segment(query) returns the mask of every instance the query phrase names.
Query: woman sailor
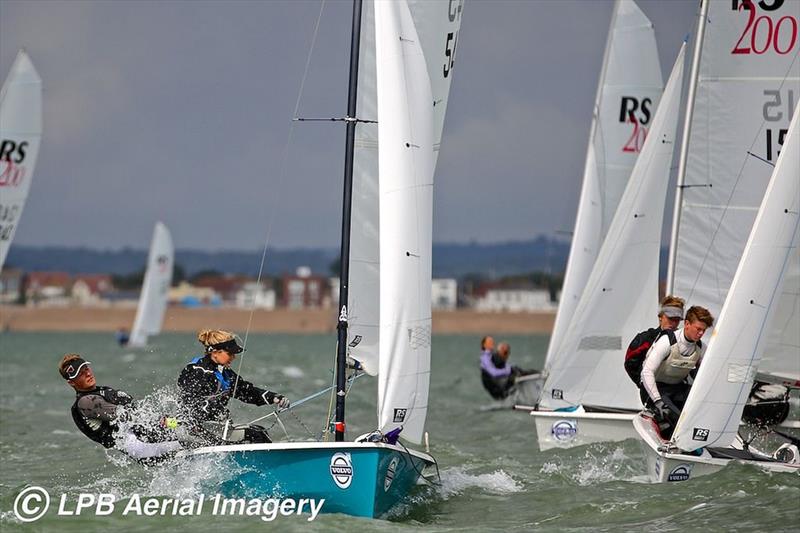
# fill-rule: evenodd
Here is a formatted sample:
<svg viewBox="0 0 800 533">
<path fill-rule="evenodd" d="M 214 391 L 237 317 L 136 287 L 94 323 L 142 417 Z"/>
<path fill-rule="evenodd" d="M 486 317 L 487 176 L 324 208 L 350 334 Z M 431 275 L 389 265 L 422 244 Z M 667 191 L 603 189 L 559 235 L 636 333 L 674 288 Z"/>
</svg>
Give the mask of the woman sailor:
<svg viewBox="0 0 800 533">
<path fill-rule="evenodd" d="M 244 351 L 233 334 L 222 330 L 203 330 L 198 333 L 198 339 L 204 348 L 204 354 L 193 358 L 183 369 L 178 379 L 181 400 L 186 415 L 198 429 L 202 426 L 207 432 L 210 426 L 207 422 L 227 422 L 230 417 L 227 406 L 231 396 L 245 403 L 256 405 L 272 405 L 282 408 L 289 408 L 290 402 L 285 396 L 258 387 L 237 375 L 230 367 L 237 354 Z M 255 426 L 246 428 L 237 428 L 237 432 L 232 433 L 225 427 L 220 435 L 225 441 L 240 440 L 269 442 L 266 432 L 260 427 Z"/>
<path fill-rule="evenodd" d="M 641 374 L 643 404 L 654 414 L 663 438 L 669 439 L 688 395 L 691 385 L 688 378 L 695 375 L 695 371 L 700 363 L 705 349 L 701 339 L 709 327 L 713 326 L 714 318 L 708 310 L 699 306 L 693 306 L 687 311 L 683 327 L 674 334 L 674 344 L 668 335 L 661 336 L 653 345 L 646 357 Z"/>
</svg>

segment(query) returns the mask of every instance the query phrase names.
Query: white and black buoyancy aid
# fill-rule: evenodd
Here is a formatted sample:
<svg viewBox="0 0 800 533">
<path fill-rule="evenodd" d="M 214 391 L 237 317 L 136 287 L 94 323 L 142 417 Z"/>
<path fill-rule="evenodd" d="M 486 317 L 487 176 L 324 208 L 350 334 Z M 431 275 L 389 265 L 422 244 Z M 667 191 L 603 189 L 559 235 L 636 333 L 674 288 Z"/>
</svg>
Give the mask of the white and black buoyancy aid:
<svg viewBox="0 0 800 533">
<path fill-rule="evenodd" d="M 118 428 L 115 423 L 98 418 L 88 417 L 82 414 L 78 404 L 82 398 L 90 396 L 96 396 L 98 401 L 118 406 L 123 406 L 131 403 L 132 399 L 128 394 L 109 387 L 100 386 L 90 391 L 77 392 L 76 398 L 71 408 L 71 413 L 73 420 L 80 431 L 90 439 L 102 445 L 106 448 L 111 448 L 115 446 L 114 434 Z"/>
<path fill-rule="evenodd" d="M 660 364 L 655 374 L 655 381 L 667 384 L 676 384 L 680 383 L 696 368 L 702 354 L 702 344 L 699 340 L 693 344 L 693 351 L 686 356 L 681 353 L 679 344 L 675 343 L 671 345 L 669 354 Z"/>
</svg>

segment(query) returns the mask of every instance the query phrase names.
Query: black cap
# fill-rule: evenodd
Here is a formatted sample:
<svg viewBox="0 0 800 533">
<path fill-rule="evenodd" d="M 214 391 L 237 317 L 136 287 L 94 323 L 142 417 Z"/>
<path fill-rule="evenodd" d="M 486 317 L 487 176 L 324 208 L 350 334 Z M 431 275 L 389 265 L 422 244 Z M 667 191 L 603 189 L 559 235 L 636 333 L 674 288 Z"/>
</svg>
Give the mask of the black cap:
<svg viewBox="0 0 800 533">
<path fill-rule="evenodd" d="M 235 338 L 234 338 L 215 344 L 207 346 L 207 351 L 218 350 L 223 350 L 231 354 L 238 354 L 244 351 L 244 348 L 240 346 Z"/>
<path fill-rule="evenodd" d="M 70 361 L 59 370 L 61 374 L 64 379 L 69 380 L 75 379 L 80 373 L 83 367 L 87 365 L 91 365 L 91 363 L 81 358 L 77 358 Z"/>
</svg>

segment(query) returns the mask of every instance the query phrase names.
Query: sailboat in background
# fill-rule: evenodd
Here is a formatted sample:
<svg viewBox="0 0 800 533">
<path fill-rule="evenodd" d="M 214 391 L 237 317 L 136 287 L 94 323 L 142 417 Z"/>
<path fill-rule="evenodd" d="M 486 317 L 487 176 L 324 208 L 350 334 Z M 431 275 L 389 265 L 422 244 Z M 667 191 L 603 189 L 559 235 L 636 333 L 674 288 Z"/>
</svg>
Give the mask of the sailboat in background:
<svg viewBox="0 0 800 533">
<path fill-rule="evenodd" d="M 620 440 L 636 437 L 630 422 L 641 407 L 638 391 L 625 372 L 621 357 L 623 343 L 648 326 L 657 314 L 658 304 L 659 253 L 667 188 L 674 151 L 683 77 L 686 44 L 679 51 L 647 139 L 636 163 L 573 317 L 570 327 L 557 352 L 549 371 L 538 407 L 530 413 L 535 419 L 540 449 L 574 446 L 594 442 Z"/>
<path fill-rule="evenodd" d="M 800 286 L 785 289 L 787 271 L 800 260 L 800 134 L 800 105 L 795 110 L 791 126 L 751 232 L 706 353 L 670 441 L 663 442 L 651 417 L 640 414 L 633 423 L 644 441 L 650 478 L 657 482 L 680 481 L 717 471 L 732 461 L 743 462 L 776 472 L 800 472 L 800 454 L 796 445 L 785 444 L 772 456 L 762 454 L 743 444 L 739 436 L 739 423 L 764 351 L 769 348 L 769 334 L 782 294 L 791 291 L 800 293 Z M 800 365 L 800 348 L 782 351 L 788 365 Z"/>
<path fill-rule="evenodd" d="M 544 369 L 547 374 L 566 335 L 587 282 L 642 147 L 662 93 L 663 83 L 653 25 L 633 0 L 617 0 L 614 7 L 595 101 L 580 198 L 570 252 L 554 327 L 548 347 Z"/>
<path fill-rule="evenodd" d="M 241 473 L 219 489 L 228 494 L 265 495 L 279 492 L 283 497 L 325 498 L 324 511 L 379 518 L 409 494 L 425 467 L 436 463 L 429 454 L 407 448 L 398 438 L 419 444 L 427 440 L 424 428 L 428 404 L 431 322 L 432 184 L 462 13 L 462 2 L 366 2 L 354 1 L 348 110 L 337 358 L 334 419 L 335 442 L 294 442 L 214 446 L 195 450 L 192 456 L 223 456 L 234 462 Z M 357 368 L 378 376 L 377 430 L 345 443 L 345 400 L 348 388 L 347 359 Z"/>
<path fill-rule="evenodd" d="M 25 204 L 31 184 L 42 137 L 42 81 L 25 50 L 19 50 L 9 74 L 0 91 L 0 271 L 4 264 Z"/>
<path fill-rule="evenodd" d="M 174 249 L 170 233 L 164 223 L 156 222 L 149 251 L 146 269 L 141 290 L 134 324 L 127 345 L 133 347 L 144 347 L 147 343 L 148 337 L 160 333 L 162 326 L 166 309 L 169 289 L 172 281 L 174 262 Z"/>
</svg>

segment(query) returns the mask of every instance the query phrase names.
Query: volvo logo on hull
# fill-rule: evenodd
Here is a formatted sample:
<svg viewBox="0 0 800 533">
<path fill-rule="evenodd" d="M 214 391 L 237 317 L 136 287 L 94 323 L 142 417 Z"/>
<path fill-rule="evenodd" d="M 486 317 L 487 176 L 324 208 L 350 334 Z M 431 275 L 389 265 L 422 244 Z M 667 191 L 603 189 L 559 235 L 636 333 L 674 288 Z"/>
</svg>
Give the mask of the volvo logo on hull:
<svg viewBox="0 0 800 533">
<path fill-rule="evenodd" d="M 336 452 L 331 458 L 330 465 L 330 473 L 337 486 L 342 489 L 347 489 L 351 484 L 353 476 L 353 470 L 351 456 L 349 453 Z"/>
</svg>

